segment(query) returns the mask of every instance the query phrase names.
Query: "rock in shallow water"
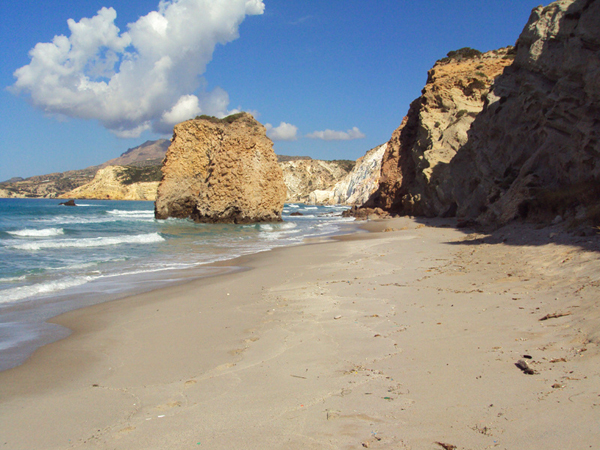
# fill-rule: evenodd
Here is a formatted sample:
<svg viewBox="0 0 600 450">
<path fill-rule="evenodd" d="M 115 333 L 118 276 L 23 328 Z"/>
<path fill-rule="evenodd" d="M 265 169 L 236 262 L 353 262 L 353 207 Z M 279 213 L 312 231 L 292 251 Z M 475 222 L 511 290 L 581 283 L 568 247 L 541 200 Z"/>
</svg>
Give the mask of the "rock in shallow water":
<svg viewBox="0 0 600 450">
<path fill-rule="evenodd" d="M 280 221 L 286 194 L 282 173 L 273 150 L 271 140 L 267 138 L 265 128 L 248 113 L 241 113 L 221 119 L 206 117 L 186 121 L 175 126 L 173 139 L 163 163 L 163 177 L 159 186 L 155 208 L 155 218 L 164 219 L 169 217 L 188 218 L 205 223 L 243 223 Z"/>
</svg>

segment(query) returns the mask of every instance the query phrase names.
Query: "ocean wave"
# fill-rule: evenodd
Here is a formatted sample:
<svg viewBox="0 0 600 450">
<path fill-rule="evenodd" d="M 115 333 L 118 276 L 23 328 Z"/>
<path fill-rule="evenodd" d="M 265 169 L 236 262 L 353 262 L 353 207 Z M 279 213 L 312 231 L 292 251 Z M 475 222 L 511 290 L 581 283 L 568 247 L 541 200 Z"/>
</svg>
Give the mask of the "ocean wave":
<svg viewBox="0 0 600 450">
<path fill-rule="evenodd" d="M 23 281 L 26 279 L 26 275 L 23 275 L 21 276 L 1 278 L 0 279 L 0 283 L 6 283 L 10 282 Z"/>
<path fill-rule="evenodd" d="M 76 264 L 69 265 L 67 266 L 49 267 L 45 270 L 52 271 L 76 270 L 85 269 L 86 269 L 97 266 L 101 263 L 98 261 L 92 261 L 92 262 Z M 110 262 L 114 261 L 115 260 L 110 260 Z"/>
<path fill-rule="evenodd" d="M 315 214 L 304 214 L 301 216 L 297 216 L 293 217 L 294 222 L 295 221 L 300 220 L 312 219 L 318 216 L 314 215 Z"/>
<path fill-rule="evenodd" d="M 260 224 L 259 229 L 261 230 L 259 231 L 279 232 L 296 228 L 297 226 L 298 225 L 292 222 L 283 222 L 285 223 L 275 224 Z"/>
<path fill-rule="evenodd" d="M 7 289 L 0 291 L 0 303 L 7 303 L 22 300 L 31 297 L 48 294 L 69 288 L 79 286 L 87 283 L 97 278 L 98 277 L 84 276 L 85 277 L 70 278 L 40 283 L 28 286 L 24 286 Z"/>
<path fill-rule="evenodd" d="M 79 224 L 86 224 L 109 223 L 118 221 L 118 218 L 114 217 L 89 217 L 67 216 L 59 216 L 54 218 L 42 219 L 38 219 L 33 221 L 38 223 L 59 224 L 66 225 Z"/>
<path fill-rule="evenodd" d="M 48 228 L 44 229 L 26 229 L 14 231 L 7 231 L 7 233 L 15 236 L 24 237 L 49 237 L 56 236 L 64 234 L 64 229 L 60 228 Z"/>
<path fill-rule="evenodd" d="M 115 273 L 104 274 L 99 277 L 103 279 L 108 278 L 112 278 L 124 276 L 128 276 L 168 271 L 177 270 L 183 270 L 192 268 L 196 267 L 198 264 L 198 262 L 184 264 L 180 263 L 167 264 L 162 266 L 156 267 L 148 267 L 137 270 L 126 271 Z"/>
<path fill-rule="evenodd" d="M 316 206 L 306 206 L 302 209 L 309 210 L 318 210 L 318 207 Z"/>
<path fill-rule="evenodd" d="M 110 210 L 106 213 L 113 215 L 129 217 L 147 217 L 154 218 L 154 211 L 144 210 L 139 211 L 139 210 L 130 211 L 124 210 Z"/>
<path fill-rule="evenodd" d="M 148 244 L 161 242 L 165 240 L 160 234 L 155 232 L 155 233 L 136 235 L 124 235 L 116 237 L 100 237 L 94 238 L 72 239 L 54 240 L 50 241 L 36 242 L 12 245 L 11 247 L 16 249 L 34 251 L 45 249 L 62 248 L 83 248 L 111 246 L 125 244 Z"/>
<path fill-rule="evenodd" d="M 298 208 L 301 206 L 294 204 L 289 204 L 288 207 L 293 208 Z"/>
</svg>

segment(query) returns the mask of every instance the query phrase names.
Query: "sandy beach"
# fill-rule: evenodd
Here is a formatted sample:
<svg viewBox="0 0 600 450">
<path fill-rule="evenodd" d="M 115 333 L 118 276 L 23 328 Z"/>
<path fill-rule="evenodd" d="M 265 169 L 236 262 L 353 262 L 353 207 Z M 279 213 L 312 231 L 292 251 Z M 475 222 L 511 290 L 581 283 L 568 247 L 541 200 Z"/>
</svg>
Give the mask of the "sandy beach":
<svg viewBox="0 0 600 450">
<path fill-rule="evenodd" d="M 600 424 L 600 241 L 597 236 L 577 237 L 555 228 L 513 224 L 489 235 L 452 227 L 452 222 L 403 219 L 367 223 L 372 232 L 330 241 L 275 250 L 234 261 L 243 270 L 74 311 L 52 320 L 74 331 L 70 337 L 39 349 L 23 366 L 0 373 L 0 449 L 356 449 L 360 448 L 401 449 L 575 449 L 598 448 Z"/>
</svg>

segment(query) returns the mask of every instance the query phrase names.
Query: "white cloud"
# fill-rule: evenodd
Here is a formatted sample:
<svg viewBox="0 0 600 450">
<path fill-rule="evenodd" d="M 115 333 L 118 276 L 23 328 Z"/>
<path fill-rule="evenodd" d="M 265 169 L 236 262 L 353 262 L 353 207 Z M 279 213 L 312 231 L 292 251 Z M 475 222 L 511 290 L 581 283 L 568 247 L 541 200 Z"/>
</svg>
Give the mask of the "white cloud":
<svg viewBox="0 0 600 450">
<path fill-rule="evenodd" d="M 163 113 L 162 120 L 164 123 L 173 125 L 186 120 L 199 114 L 201 110 L 198 97 L 194 95 L 185 95 L 180 98 L 170 111 Z"/>
<path fill-rule="evenodd" d="M 274 141 L 293 141 L 297 139 L 297 134 L 298 128 L 292 124 L 281 122 L 279 126 L 273 127 L 269 122 L 265 126 L 267 130 L 267 136 Z"/>
<path fill-rule="evenodd" d="M 112 8 L 103 8 L 93 17 L 67 21 L 71 36 L 56 36 L 50 43 L 38 43 L 30 52 L 31 62 L 15 71 L 16 82 L 11 88 L 12 92 L 28 95 L 32 104 L 50 114 L 87 119 L 95 119 L 119 136 L 133 137 L 150 128 L 163 133 L 176 122 L 190 118 L 200 113 L 221 116 L 228 115 L 229 98 L 226 92 L 218 88 L 210 92 L 201 89 L 203 82 L 201 76 L 211 60 L 216 44 L 224 44 L 238 38 L 238 28 L 247 15 L 263 14 L 264 10 L 263 0 L 161 0 L 157 11 L 153 11 L 128 25 L 128 31 L 122 33 L 114 22 L 118 13 Z"/>
<path fill-rule="evenodd" d="M 353 127 L 352 129 L 345 132 L 343 131 L 336 131 L 327 129 L 324 131 L 316 131 L 312 133 L 306 135 L 306 137 L 314 139 L 320 139 L 328 141 L 339 140 L 351 140 L 364 138 L 366 137 L 357 127 Z"/>
<path fill-rule="evenodd" d="M 132 129 L 128 129 L 120 128 L 111 130 L 117 137 L 124 138 L 133 138 L 140 137 L 141 133 L 152 128 L 151 122 L 147 121 Z"/>
</svg>

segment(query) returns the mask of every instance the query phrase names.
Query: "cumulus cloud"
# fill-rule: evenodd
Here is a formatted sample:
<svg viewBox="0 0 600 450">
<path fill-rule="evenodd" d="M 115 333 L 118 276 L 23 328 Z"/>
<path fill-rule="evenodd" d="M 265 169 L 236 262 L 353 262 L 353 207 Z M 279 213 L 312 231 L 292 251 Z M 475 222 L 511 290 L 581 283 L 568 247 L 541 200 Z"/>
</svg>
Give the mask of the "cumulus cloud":
<svg viewBox="0 0 600 450">
<path fill-rule="evenodd" d="M 93 17 L 67 21 L 71 36 L 55 36 L 52 42 L 37 44 L 29 53 L 31 62 L 15 71 L 16 83 L 10 88 L 13 92 L 26 94 L 33 105 L 51 114 L 86 119 L 94 119 L 119 136 L 134 137 L 149 129 L 163 133 L 172 131 L 173 124 L 201 113 L 223 117 L 228 114 L 229 97 L 225 91 L 218 88 L 208 92 L 204 89 L 202 75 L 211 59 L 217 44 L 225 44 L 239 37 L 238 28 L 247 15 L 255 15 L 264 13 L 264 3 L 260 0 L 161 0 L 157 11 L 153 11 L 127 26 L 128 30 L 123 33 L 114 23 L 118 13 L 112 8 L 103 8 Z"/>
<path fill-rule="evenodd" d="M 312 133 L 306 135 L 306 137 L 314 139 L 321 139 L 326 141 L 343 140 L 351 140 L 364 138 L 366 137 L 357 127 L 353 127 L 353 128 L 347 131 L 336 131 L 328 129 L 321 131 L 316 131 Z"/>
<path fill-rule="evenodd" d="M 298 128 L 292 124 L 281 122 L 279 126 L 273 127 L 269 122 L 265 126 L 267 130 L 267 136 L 274 141 L 292 141 L 297 140 L 297 134 Z"/>
</svg>

